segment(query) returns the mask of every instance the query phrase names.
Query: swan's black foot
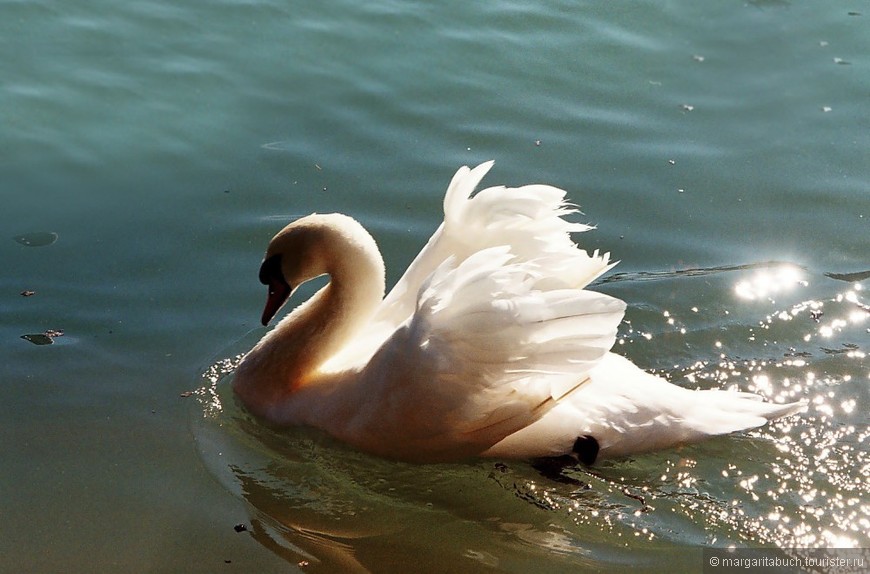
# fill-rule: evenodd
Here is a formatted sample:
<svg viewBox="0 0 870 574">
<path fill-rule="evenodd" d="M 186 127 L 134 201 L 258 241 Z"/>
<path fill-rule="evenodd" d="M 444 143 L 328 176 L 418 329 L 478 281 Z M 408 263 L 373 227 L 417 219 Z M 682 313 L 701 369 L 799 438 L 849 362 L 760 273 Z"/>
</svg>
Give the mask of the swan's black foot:
<svg viewBox="0 0 870 574">
<path fill-rule="evenodd" d="M 571 454 L 557 457 L 549 457 L 536 459 L 531 462 L 532 466 L 544 477 L 553 481 L 578 486 L 586 486 L 583 482 L 565 475 L 563 471 L 567 468 L 574 467 L 579 462 L 585 465 L 593 465 L 599 452 L 599 445 L 596 439 L 587 435 L 576 438 Z"/>
<path fill-rule="evenodd" d="M 599 443 L 594 437 L 587 435 L 577 437 L 572 450 L 580 462 L 586 465 L 593 465 L 599 453 Z"/>
</svg>

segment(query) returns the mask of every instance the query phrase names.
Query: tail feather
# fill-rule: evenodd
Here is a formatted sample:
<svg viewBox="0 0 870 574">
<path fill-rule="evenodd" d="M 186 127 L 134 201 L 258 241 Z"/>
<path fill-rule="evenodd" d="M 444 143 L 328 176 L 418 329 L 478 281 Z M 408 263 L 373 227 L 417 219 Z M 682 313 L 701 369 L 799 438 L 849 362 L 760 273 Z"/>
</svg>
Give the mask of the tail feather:
<svg viewBox="0 0 870 574">
<path fill-rule="evenodd" d="M 620 457 L 697 442 L 713 436 L 724 435 L 761 426 L 770 421 L 797 413 L 805 408 L 806 402 L 779 404 L 770 403 L 751 393 L 716 390 L 697 391 L 685 389 L 643 371 L 621 356 L 609 352 L 590 373 L 591 382 L 564 398 L 538 421 L 505 439 L 486 452 L 486 456 L 530 458 L 571 454 L 578 437 L 592 437 L 599 448 L 598 459 Z"/>
<path fill-rule="evenodd" d="M 688 425 L 702 438 L 706 436 L 715 436 L 762 426 L 770 421 L 799 412 L 806 406 L 805 402 L 778 404 L 763 401 L 761 397 L 752 393 L 717 390 L 696 391 L 695 409 L 686 420 Z"/>
</svg>

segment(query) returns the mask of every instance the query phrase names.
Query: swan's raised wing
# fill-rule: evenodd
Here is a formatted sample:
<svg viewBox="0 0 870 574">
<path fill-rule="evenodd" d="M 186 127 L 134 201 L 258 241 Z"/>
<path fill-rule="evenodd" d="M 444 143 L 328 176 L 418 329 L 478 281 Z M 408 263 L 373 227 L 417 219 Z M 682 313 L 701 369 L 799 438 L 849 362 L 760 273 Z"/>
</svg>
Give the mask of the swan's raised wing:
<svg viewBox="0 0 870 574">
<path fill-rule="evenodd" d="M 559 280 L 572 287 L 583 288 L 611 267 L 608 254 L 600 255 L 596 252 L 591 255 L 577 247 L 570 238 L 570 233 L 589 230 L 590 226 L 567 221 L 563 217 L 578 211 L 565 202 L 566 191 L 547 185 L 528 185 L 516 188 L 490 187 L 471 195 L 495 162 L 489 161 L 474 168 L 462 167 L 457 171 L 449 185 L 444 200 L 444 221 L 439 227 L 385 299 L 373 321 L 394 327 L 404 321 L 414 312 L 419 289 L 433 272 L 448 258 L 452 258 L 457 265 L 481 250 L 497 246 L 508 246 L 517 261 L 530 261 L 546 255 L 561 263 L 550 268 Z"/>
<path fill-rule="evenodd" d="M 419 290 L 414 315 L 388 338 L 361 373 L 360 380 L 368 395 L 344 426 L 341 438 L 383 456 L 422 461 L 448 460 L 477 455 L 505 437 L 537 420 L 561 399 L 583 384 L 589 372 L 612 346 L 625 308 L 624 302 L 600 293 L 573 288 L 552 278 L 551 266 L 562 264 L 558 256 L 546 254 L 524 262 L 506 247 L 484 249 L 457 263 L 451 258 L 441 264 Z"/>
</svg>

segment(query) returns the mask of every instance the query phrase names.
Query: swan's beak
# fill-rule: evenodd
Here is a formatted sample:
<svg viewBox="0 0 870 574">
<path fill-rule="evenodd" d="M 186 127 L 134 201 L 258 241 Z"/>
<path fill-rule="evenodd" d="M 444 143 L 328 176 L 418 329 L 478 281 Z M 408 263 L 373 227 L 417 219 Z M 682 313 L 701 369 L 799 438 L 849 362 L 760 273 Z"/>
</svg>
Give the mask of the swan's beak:
<svg viewBox="0 0 870 574">
<path fill-rule="evenodd" d="M 265 327 L 284 304 L 292 292 L 292 288 L 283 277 L 280 255 L 275 255 L 263 261 L 260 269 L 259 278 L 262 283 L 268 286 L 268 294 L 266 304 L 262 315 L 261 322 Z"/>
</svg>

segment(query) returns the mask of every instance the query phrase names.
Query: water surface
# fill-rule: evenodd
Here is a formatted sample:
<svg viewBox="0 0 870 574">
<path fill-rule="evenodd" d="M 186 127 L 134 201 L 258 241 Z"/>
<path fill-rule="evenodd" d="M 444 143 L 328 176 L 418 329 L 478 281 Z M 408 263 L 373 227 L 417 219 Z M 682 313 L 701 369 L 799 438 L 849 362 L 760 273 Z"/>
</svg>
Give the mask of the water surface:
<svg viewBox="0 0 870 574">
<path fill-rule="evenodd" d="M 750 2 L 522 3 L 325 2 L 114 3 L 0 2 L 0 163 L 4 177 L 0 186 L 0 297 L 3 530 L 0 569 L 42 571 L 342 571 L 454 571 L 701 570 L 700 548 L 707 546 L 869 546 L 868 443 L 870 193 L 867 8 L 860 3 Z M 304 430 L 282 435 L 258 425 L 233 403 L 225 388 L 227 366 L 265 331 L 257 326 L 263 294 L 255 275 L 267 240 L 290 218 L 312 212 L 341 211 L 360 219 L 378 240 L 393 282 L 439 223 L 442 192 L 457 166 L 496 159 L 489 184 L 551 183 L 563 187 L 598 229 L 576 238 L 586 248 L 610 251 L 621 264 L 597 287 L 630 303 L 617 350 L 685 387 L 750 389 L 774 400 L 808 399 L 805 415 L 693 447 L 566 471 L 563 482 L 545 479 L 525 463 L 491 461 L 421 467 L 389 463 L 360 455 Z M 39 333 L 52 341 L 40 346 L 20 337 Z"/>
</svg>

